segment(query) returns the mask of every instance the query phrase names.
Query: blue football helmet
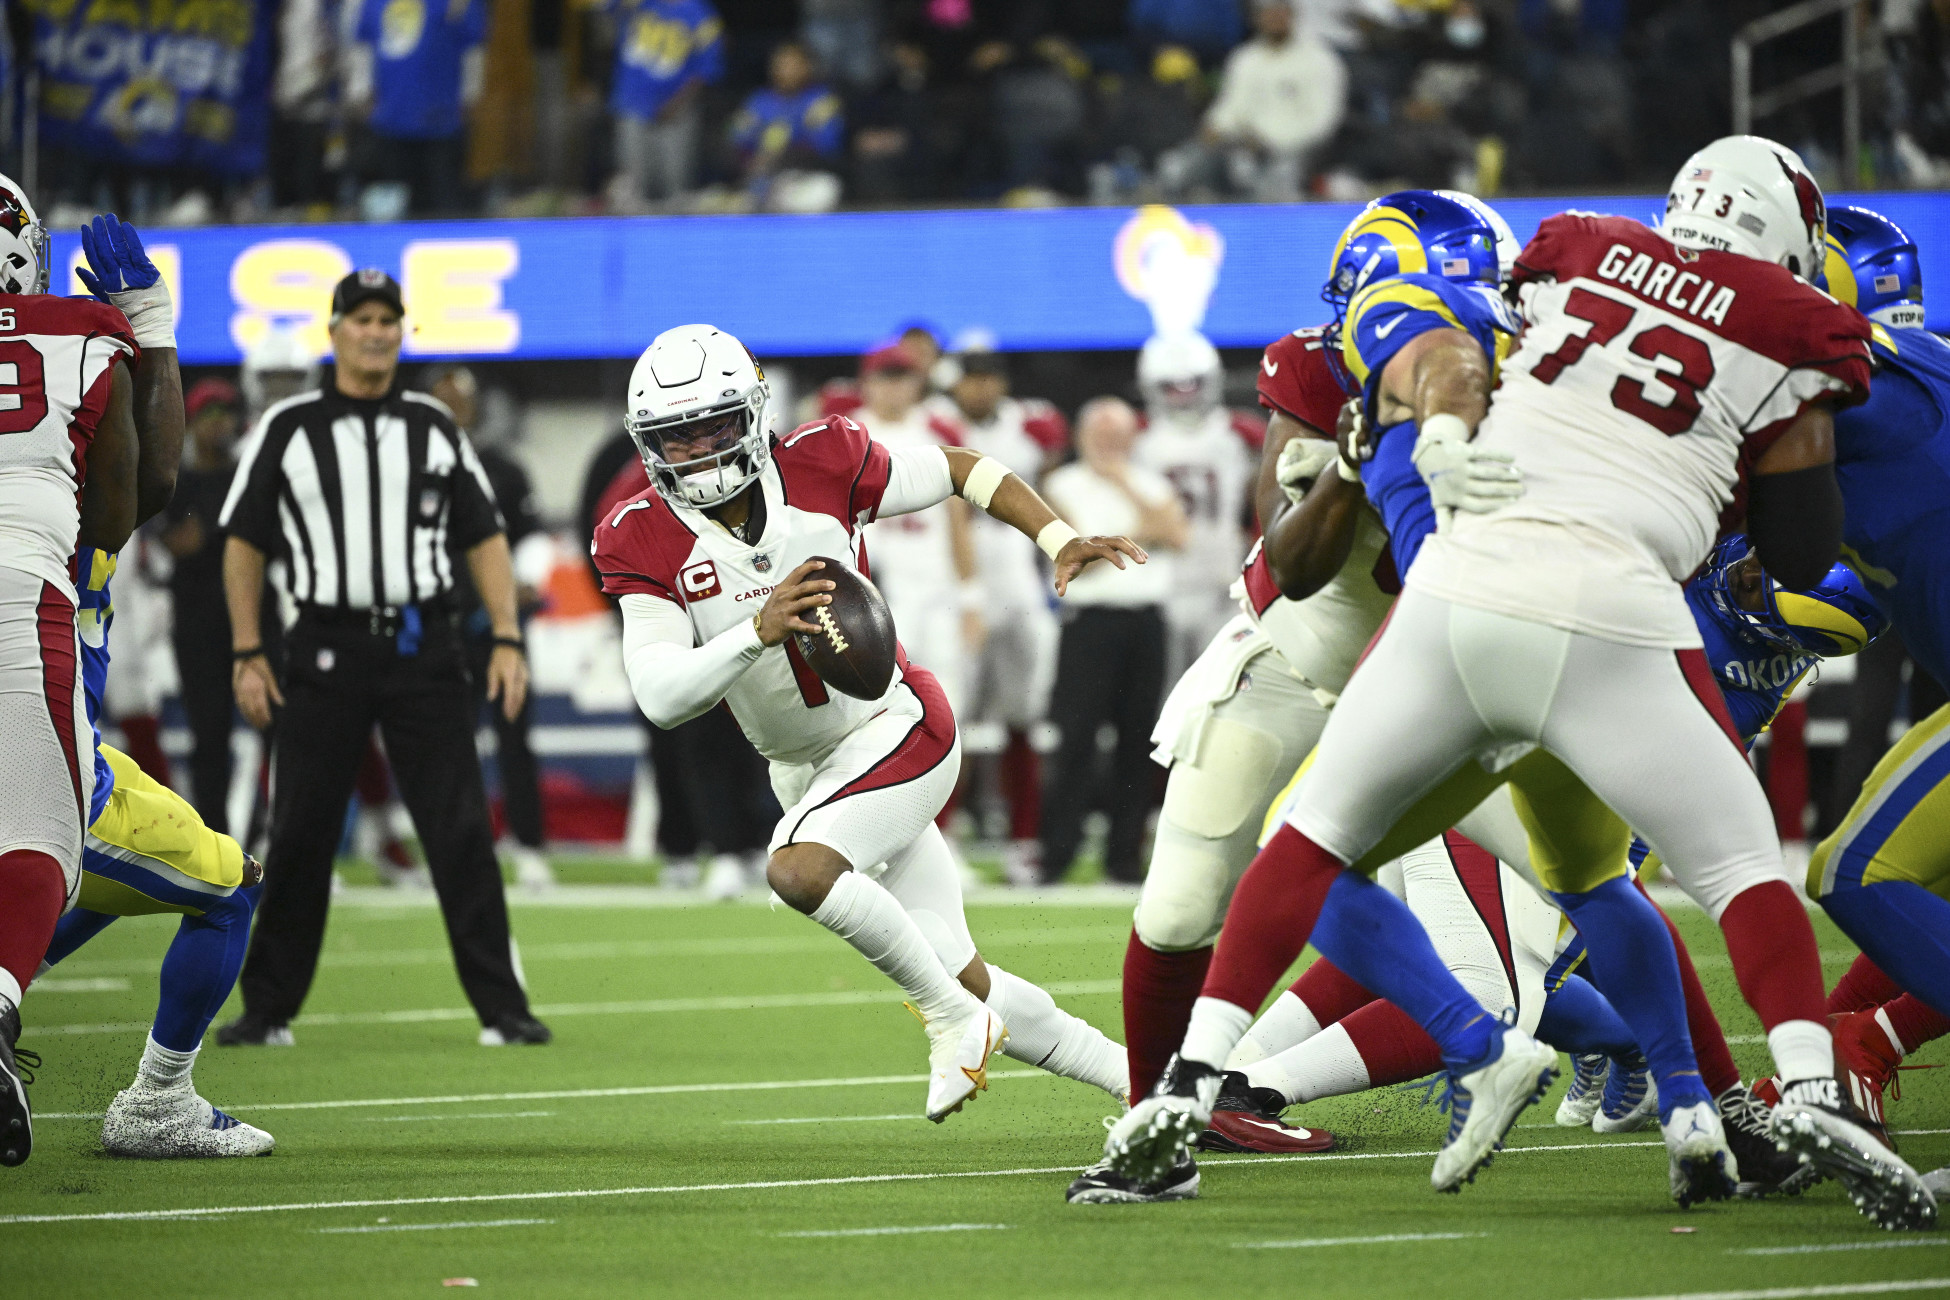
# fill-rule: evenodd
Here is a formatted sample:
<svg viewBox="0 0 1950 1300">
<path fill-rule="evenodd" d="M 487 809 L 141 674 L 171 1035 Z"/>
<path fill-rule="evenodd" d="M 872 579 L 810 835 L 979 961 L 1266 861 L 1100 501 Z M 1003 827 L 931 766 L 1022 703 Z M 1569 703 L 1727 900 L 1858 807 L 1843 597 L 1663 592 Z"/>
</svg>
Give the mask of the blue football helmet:
<svg viewBox="0 0 1950 1300">
<path fill-rule="evenodd" d="M 1865 208 L 1850 206 L 1831 209 L 1828 214 L 1827 254 L 1821 286 L 1839 300 L 1853 306 L 1874 321 L 1892 328 L 1921 328 L 1924 324 L 1924 293 L 1917 245 L 1895 222 Z"/>
<path fill-rule="evenodd" d="M 1888 620 L 1871 597 L 1862 579 L 1845 563 L 1837 563 L 1817 586 L 1801 591 L 1787 591 L 1763 572 L 1760 576 L 1763 609 L 1756 611 L 1743 608 L 1735 597 L 1734 569 L 1748 557 L 1752 548 L 1745 534 L 1730 534 L 1715 547 L 1697 581 L 1705 587 L 1717 612 L 1730 624 L 1746 634 L 1789 653 L 1804 653 L 1824 657 L 1842 657 L 1859 652 L 1886 628 Z"/>
<path fill-rule="evenodd" d="M 1426 272 L 1461 282 L 1478 282 L 1495 287 L 1501 280 L 1497 230 L 1475 206 L 1430 190 L 1402 190 L 1373 201 L 1348 225 L 1335 245 L 1322 298 L 1333 307 L 1337 322 L 1343 318 L 1348 302 L 1367 284 L 1403 273 Z"/>
</svg>

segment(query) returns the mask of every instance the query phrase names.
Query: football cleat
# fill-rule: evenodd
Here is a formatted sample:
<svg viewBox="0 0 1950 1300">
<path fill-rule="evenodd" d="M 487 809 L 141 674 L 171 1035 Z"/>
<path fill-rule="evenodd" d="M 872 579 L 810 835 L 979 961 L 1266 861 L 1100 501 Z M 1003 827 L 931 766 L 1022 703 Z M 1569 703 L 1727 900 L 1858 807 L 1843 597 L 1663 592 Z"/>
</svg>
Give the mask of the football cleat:
<svg viewBox="0 0 1950 1300">
<path fill-rule="evenodd" d="M 1715 1098 L 1728 1146 L 1736 1158 L 1741 1179 L 1735 1193 L 1742 1197 L 1759 1197 L 1774 1193 L 1797 1195 L 1822 1179 L 1818 1168 L 1778 1149 L 1771 1134 L 1771 1109 L 1744 1084 L 1737 1084 Z"/>
<path fill-rule="evenodd" d="M 1253 1087 L 1241 1071 L 1225 1072 L 1208 1127 L 1200 1134 L 1196 1144 L 1199 1149 L 1218 1152 L 1283 1154 L 1325 1152 L 1333 1149 L 1336 1141 L 1331 1133 L 1288 1125 L 1280 1117 L 1288 1102 L 1276 1089 Z"/>
<path fill-rule="evenodd" d="M 15 1046 L 22 1030 L 17 1007 L 9 1006 L 0 1016 L 0 1166 L 13 1167 L 23 1164 L 31 1154 L 32 1142 L 31 1114 L 26 1087 L 41 1064 L 39 1055 Z"/>
<path fill-rule="evenodd" d="M 906 1007 L 920 1020 L 930 1039 L 930 1077 L 925 1116 L 938 1124 L 957 1111 L 978 1092 L 987 1089 L 987 1058 L 1000 1049 L 1008 1036 L 1007 1028 L 993 1010 L 972 997 L 965 999 L 965 1015 L 952 1020 L 930 1021 L 910 1002 Z"/>
<path fill-rule="evenodd" d="M 1657 1090 L 1644 1057 L 1635 1053 L 1632 1058 L 1614 1062 L 1609 1072 L 1600 1107 L 1592 1122 L 1593 1130 L 1600 1133 L 1632 1133 L 1656 1121 L 1658 1112 Z"/>
<path fill-rule="evenodd" d="M 1084 1170 L 1070 1185 L 1066 1192 L 1066 1201 L 1073 1204 L 1134 1204 L 1194 1199 L 1198 1196 L 1200 1177 L 1195 1162 L 1187 1154 L 1163 1178 L 1147 1183 L 1133 1181 L 1113 1169 L 1110 1160 L 1106 1159 Z"/>
<path fill-rule="evenodd" d="M 1739 1180 L 1739 1164 L 1728 1144 L 1721 1119 L 1713 1104 L 1704 1101 L 1676 1109 L 1659 1125 L 1669 1156 L 1670 1191 L 1680 1208 L 1685 1209 L 1702 1202 L 1727 1200 L 1736 1194 Z"/>
<path fill-rule="evenodd" d="M 1950 1167 L 1940 1168 L 1922 1176 L 1922 1182 L 1931 1193 L 1939 1198 L 1950 1194 Z"/>
<path fill-rule="evenodd" d="M 1201 1062 L 1186 1061 L 1175 1053 L 1151 1095 L 1142 1099 L 1111 1126 L 1105 1145 L 1105 1160 L 1112 1172 L 1137 1185 L 1158 1184 L 1188 1160 L 1193 1146 L 1210 1121 L 1222 1081 L 1221 1072 Z"/>
<path fill-rule="evenodd" d="M 1556 1077 L 1556 1053 L 1513 1024 L 1504 1024 L 1493 1038 L 1490 1052 L 1480 1062 L 1448 1072 L 1448 1089 L 1444 1101 L 1451 1113 L 1450 1131 L 1434 1165 L 1430 1181 L 1437 1191 L 1454 1193 L 1490 1163 L 1520 1113 L 1540 1099 Z"/>
<path fill-rule="evenodd" d="M 1600 1053 L 1572 1055 L 1573 1072 L 1571 1081 L 1555 1115 L 1555 1123 L 1560 1126 L 1575 1128 L 1589 1127 L 1600 1108 L 1611 1059 Z"/>
<path fill-rule="evenodd" d="M 483 1046 L 531 1045 L 546 1045 L 552 1040 L 552 1030 L 529 1014 L 515 1013 L 500 1018 L 493 1024 L 481 1028 L 477 1042 Z"/>
<path fill-rule="evenodd" d="M 1877 1126 L 1884 1126 L 1884 1093 L 1896 1079 L 1903 1056 L 1897 1051 L 1876 1017 L 1876 1008 L 1831 1017 L 1830 1022 L 1838 1068 L 1838 1077 L 1843 1080 L 1857 1109 Z M 1886 1128 L 1881 1135 L 1887 1141 Z M 1893 1094 L 1900 1097 L 1898 1086 Z"/>
<path fill-rule="evenodd" d="M 294 1046 L 295 1040 L 288 1025 L 270 1023 L 247 1012 L 242 1016 L 217 1030 L 215 1037 L 218 1046 Z"/>
<path fill-rule="evenodd" d="M 1771 1128 L 1776 1147 L 1814 1165 L 1840 1182 L 1861 1214 L 1890 1231 L 1933 1228 L 1938 1217 L 1935 1198 L 1912 1167 L 1876 1136 L 1864 1118 L 1849 1105 L 1838 1081 L 1833 1076 L 1798 1080 L 1783 1087 L 1780 1103 L 1773 1110 Z"/>
<path fill-rule="evenodd" d="M 276 1143 L 270 1134 L 216 1109 L 188 1085 L 162 1090 L 137 1085 L 119 1092 L 106 1113 L 102 1134 L 103 1147 L 113 1155 L 153 1159 L 238 1157 L 268 1155 Z"/>
</svg>

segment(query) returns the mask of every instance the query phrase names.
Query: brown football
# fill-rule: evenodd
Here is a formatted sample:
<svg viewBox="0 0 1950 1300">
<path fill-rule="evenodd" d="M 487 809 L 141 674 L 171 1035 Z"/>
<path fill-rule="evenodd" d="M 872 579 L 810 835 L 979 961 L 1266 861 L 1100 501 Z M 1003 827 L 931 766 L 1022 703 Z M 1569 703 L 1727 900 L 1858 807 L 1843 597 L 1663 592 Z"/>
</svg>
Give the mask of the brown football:
<svg viewBox="0 0 1950 1300">
<path fill-rule="evenodd" d="M 814 556 L 825 566 L 808 577 L 834 581 L 831 604 L 806 609 L 801 617 L 821 628 L 820 633 L 793 632 L 800 655 L 813 672 L 830 687 L 855 698 L 877 700 L 889 688 L 896 664 L 896 633 L 889 608 L 874 583 L 844 562 L 825 556 Z"/>
</svg>

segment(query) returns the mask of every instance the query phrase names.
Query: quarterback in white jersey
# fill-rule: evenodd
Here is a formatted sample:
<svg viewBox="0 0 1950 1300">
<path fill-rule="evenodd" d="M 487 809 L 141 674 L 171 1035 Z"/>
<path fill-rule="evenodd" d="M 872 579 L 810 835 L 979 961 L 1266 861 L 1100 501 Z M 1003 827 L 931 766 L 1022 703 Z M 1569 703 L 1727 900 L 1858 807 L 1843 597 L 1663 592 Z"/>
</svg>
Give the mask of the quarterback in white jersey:
<svg viewBox="0 0 1950 1300">
<path fill-rule="evenodd" d="M 707 324 L 667 330 L 646 349 L 632 377 L 626 424 L 641 449 L 652 486 L 598 522 L 592 550 L 606 592 L 621 598 L 626 666 L 638 702 L 654 723 L 671 727 L 724 702 L 770 766 L 784 815 L 773 837 L 767 879 L 780 898 L 844 938 L 907 993 L 931 1040 L 928 1116 L 939 1122 L 986 1086 L 986 1058 L 995 1049 L 1123 1097 L 1127 1083 L 1122 1050 L 1094 1028 L 1056 1008 L 1046 992 L 980 959 L 965 922 L 957 873 L 934 820 L 955 786 L 961 759 L 954 717 L 936 679 L 901 652 L 888 691 L 870 702 L 829 690 L 798 653 L 790 633 L 816 631 L 809 612 L 830 602 L 815 556 L 870 570 L 863 530 L 876 518 L 929 508 L 956 496 L 1034 536 L 1055 563 L 1057 592 L 1089 562 L 1145 558 L 1127 538 L 1079 538 L 1017 477 L 993 459 L 938 445 L 889 448 L 848 417 L 830 417 L 775 439 L 766 428 L 769 387 L 743 344 Z"/>
</svg>

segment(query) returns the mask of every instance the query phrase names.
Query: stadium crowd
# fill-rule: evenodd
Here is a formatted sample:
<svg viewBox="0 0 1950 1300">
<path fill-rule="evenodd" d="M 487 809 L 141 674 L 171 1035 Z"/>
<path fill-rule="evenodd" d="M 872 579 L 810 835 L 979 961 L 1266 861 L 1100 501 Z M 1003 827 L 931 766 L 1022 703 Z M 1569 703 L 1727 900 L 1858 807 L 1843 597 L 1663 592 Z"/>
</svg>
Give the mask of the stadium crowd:
<svg viewBox="0 0 1950 1300">
<path fill-rule="evenodd" d="M 1029 203 L 1366 198 L 1406 184 L 1488 193 L 1662 184 L 1689 142 L 1723 129 L 1729 115 L 1724 51 L 1733 32 L 1779 5 L 1760 0 L 1704 5 L 1675 0 L 861 0 L 375 0 L 259 0 L 234 6 L 227 33 L 201 33 L 160 18 L 169 39 L 218 38 L 229 46 L 177 61 L 203 82 L 127 95 L 121 61 L 100 54 L 147 35 L 139 18 L 98 5 L 32 0 L 10 7 L 1 52 L 3 162 L 17 173 L 33 125 L 51 214 L 114 207 L 154 224 L 295 217 L 784 210 L 980 201 Z M 1848 177 L 1886 186 L 1934 184 L 1950 169 L 1942 6 L 1892 0 L 1861 9 L 1873 53 L 1867 154 Z M 1819 98 L 1770 122 L 1829 178 L 1845 175 Z M 1834 61 L 1832 23 L 1767 47 L 1756 67 L 1769 84 Z"/>
</svg>

